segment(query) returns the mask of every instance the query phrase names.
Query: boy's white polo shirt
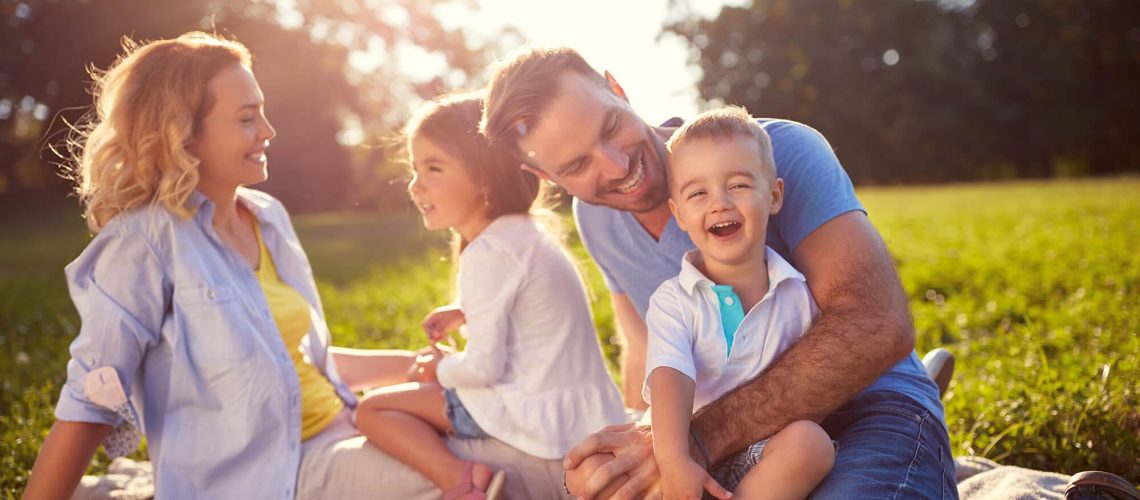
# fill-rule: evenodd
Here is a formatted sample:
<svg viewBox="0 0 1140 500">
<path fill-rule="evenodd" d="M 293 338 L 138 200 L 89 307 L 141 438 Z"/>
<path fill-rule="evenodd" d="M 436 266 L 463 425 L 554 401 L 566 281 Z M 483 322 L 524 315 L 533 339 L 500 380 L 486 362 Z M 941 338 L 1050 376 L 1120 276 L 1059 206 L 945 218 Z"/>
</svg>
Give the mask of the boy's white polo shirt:
<svg viewBox="0 0 1140 500">
<path fill-rule="evenodd" d="M 651 297 L 646 319 L 648 330 L 648 345 L 645 383 L 643 387 L 643 398 L 651 405 L 649 375 L 655 369 L 663 366 L 672 367 L 695 381 L 694 411 L 713 401 L 741 384 L 754 378 L 780 356 L 806 332 L 818 310 L 803 275 L 771 248 L 766 248 L 769 289 L 766 295 L 748 311 L 734 333 L 731 353 L 722 327 L 720 298 L 712 288 L 715 284 L 696 268 L 693 261 L 700 256 L 699 250 L 688 251 L 682 259 L 679 275 L 664 282 Z"/>
</svg>

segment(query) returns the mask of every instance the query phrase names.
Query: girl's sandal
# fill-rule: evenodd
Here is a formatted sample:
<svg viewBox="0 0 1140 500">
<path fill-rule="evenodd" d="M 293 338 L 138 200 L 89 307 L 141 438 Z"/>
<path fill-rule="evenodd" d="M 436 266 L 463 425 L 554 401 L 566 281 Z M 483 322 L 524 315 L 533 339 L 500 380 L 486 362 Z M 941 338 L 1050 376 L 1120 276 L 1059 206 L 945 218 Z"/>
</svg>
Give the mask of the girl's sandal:
<svg viewBox="0 0 1140 500">
<path fill-rule="evenodd" d="M 494 473 L 485 491 L 477 489 L 473 482 L 472 474 L 474 462 L 467 462 L 461 478 L 461 482 L 453 489 L 445 493 L 444 500 L 497 500 L 502 493 L 506 477 L 504 471 L 498 471 Z"/>
</svg>

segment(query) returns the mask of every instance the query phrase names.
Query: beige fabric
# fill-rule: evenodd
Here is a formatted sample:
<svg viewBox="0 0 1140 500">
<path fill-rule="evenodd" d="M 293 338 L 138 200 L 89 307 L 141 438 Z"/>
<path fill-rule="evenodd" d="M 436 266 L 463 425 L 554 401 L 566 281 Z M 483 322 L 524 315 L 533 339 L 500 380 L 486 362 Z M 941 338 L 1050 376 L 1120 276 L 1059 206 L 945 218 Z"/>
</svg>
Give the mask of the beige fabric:
<svg viewBox="0 0 1140 500">
<path fill-rule="evenodd" d="M 299 499 L 396 498 L 410 500 L 432 500 L 442 498 L 442 493 L 429 481 L 406 465 L 383 453 L 367 442 L 356 429 L 348 412 L 344 412 L 329 428 L 304 443 L 302 447 L 302 461 L 297 490 Z M 471 440 L 449 439 L 448 446 L 457 456 L 469 460 L 477 460 L 507 473 L 505 498 L 521 500 L 570 498 L 562 490 L 562 469 L 560 461 L 539 459 L 525 454 L 496 440 Z"/>
<path fill-rule="evenodd" d="M 107 474 L 102 476 L 83 476 L 76 490 L 72 496 L 72 500 L 146 500 L 153 499 L 155 494 L 155 487 L 152 463 L 145 461 L 137 461 L 121 457 L 113 460 L 108 467 Z"/>
<path fill-rule="evenodd" d="M 1002 466 L 986 458 L 968 456 L 956 458 L 958 488 L 961 500 L 1054 499 L 1064 499 L 1064 491 L 1071 476 L 1010 466 Z"/>
</svg>

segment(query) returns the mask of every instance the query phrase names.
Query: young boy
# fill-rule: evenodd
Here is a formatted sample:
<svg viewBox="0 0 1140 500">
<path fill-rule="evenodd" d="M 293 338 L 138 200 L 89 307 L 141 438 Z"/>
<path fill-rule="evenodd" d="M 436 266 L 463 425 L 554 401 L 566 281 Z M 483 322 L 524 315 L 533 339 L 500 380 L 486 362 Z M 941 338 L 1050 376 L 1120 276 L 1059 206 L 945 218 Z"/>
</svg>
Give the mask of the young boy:
<svg viewBox="0 0 1140 500">
<path fill-rule="evenodd" d="M 805 498 L 826 475 L 834 462 L 835 449 L 828 435 L 813 421 L 797 421 L 707 472 L 707 457 L 690 457 L 690 435 L 701 450 L 700 438 L 690 432 L 691 413 L 761 373 L 804 334 L 817 310 L 803 276 L 764 243 L 769 215 L 780 211 L 784 182 L 777 178 L 770 139 L 764 129 L 742 108 L 732 107 L 703 114 L 679 129 L 668 142 L 670 207 L 680 229 L 688 233 L 697 248 L 684 256 L 680 275 L 663 283 L 653 294 L 646 318 L 649 334 L 644 397 L 651 405 L 654 454 L 661 472 L 661 485 L 665 498 L 701 498 L 702 489 L 719 498 Z"/>
</svg>

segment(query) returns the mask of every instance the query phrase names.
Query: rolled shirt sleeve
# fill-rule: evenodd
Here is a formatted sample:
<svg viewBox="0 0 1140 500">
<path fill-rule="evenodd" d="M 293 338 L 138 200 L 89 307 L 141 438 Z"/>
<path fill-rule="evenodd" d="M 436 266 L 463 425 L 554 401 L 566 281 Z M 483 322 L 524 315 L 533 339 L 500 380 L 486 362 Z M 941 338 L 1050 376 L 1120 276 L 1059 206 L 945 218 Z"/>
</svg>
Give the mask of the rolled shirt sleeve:
<svg viewBox="0 0 1140 500">
<path fill-rule="evenodd" d="M 59 420 L 106 424 L 115 427 L 124 421 L 114 410 L 97 405 L 89 400 L 84 391 L 86 375 L 94 369 L 106 366 L 113 367 L 120 380 L 129 402 L 146 350 L 158 342 L 162 322 L 168 305 L 169 287 L 161 264 L 153 248 L 140 233 L 112 219 L 76 260 L 67 266 L 66 272 L 70 293 L 81 319 L 80 332 L 69 348 L 71 358 L 67 366 L 67 379 L 54 413 Z"/>
<path fill-rule="evenodd" d="M 683 291 L 677 289 L 676 280 L 671 280 L 664 283 L 652 296 L 646 318 L 648 337 L 645 379 L 642 394 L 645 402 L 652 405 L 649 376 L 656 368 L 663 367 L 673 368 L 695 381 L 697 376 L 693 352 L 695 334 L 689 322 L 685 320 L 682 306 L 676 294 Z"/>
<path fill-rule="evenodd" d="M 491 386 L 502 377 L 507 361 L 507 338 L 510 313 L 525 272 L 524 267 L 508 251 L 496 247 L 490 242 L 481 239 L 472 242 L 461 257 L 460 270 L 458 278 L 459 305 L 466 319 L 465 333 L 469 340 L 463 352 L 443 358 L 438 365 L 437 376 L 441 385 L 448 388 L 470 388 Z"/>
</svg>

